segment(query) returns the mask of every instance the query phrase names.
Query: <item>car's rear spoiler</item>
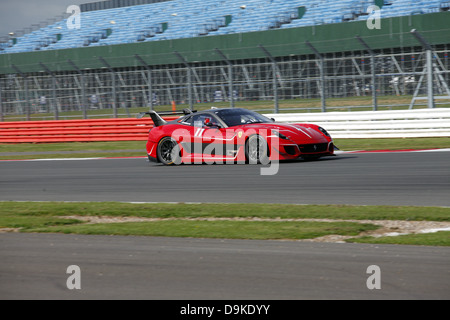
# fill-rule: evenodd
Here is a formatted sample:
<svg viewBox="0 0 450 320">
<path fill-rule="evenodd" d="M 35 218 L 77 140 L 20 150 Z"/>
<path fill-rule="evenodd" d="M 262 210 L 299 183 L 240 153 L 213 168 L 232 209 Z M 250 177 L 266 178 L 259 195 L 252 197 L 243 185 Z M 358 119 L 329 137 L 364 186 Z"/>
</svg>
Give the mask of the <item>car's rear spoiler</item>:
<svg viewBox="0 0 450 320">
<path fill-rule="evenodd" d="M 149 115 L 154 123 L 154 127 L 157 127 L 163 125 L 167 123 L 161 116 L 162 115 L 168 115 L 166 116 L 175 115 L 187 115 L 195 112 L 197 112 L 189 109 L 184 109 L 181 111 L 169 111 L 159 112 L 157 113 L 156 111 L 142 112 L 137 115 L 138 120 L 146 115 Z"/>
</svg>

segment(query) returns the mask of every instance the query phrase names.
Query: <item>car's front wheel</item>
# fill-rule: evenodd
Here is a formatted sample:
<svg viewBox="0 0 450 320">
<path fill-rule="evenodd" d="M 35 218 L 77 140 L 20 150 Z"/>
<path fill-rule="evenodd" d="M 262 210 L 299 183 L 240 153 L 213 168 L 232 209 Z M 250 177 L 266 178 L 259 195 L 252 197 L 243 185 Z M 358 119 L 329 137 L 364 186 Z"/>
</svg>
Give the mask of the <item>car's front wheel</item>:
<svg viewBox="0 0 450 320">
<path fill-rule="evenodd" d="M 172 165 L 181 163 L 181 156 L 180 149 L 177 143 L 173 138 L 169 137 L 165 137 L 158 142 L 157 153 L 158 161 L 165 165 Z"/>
</svg>

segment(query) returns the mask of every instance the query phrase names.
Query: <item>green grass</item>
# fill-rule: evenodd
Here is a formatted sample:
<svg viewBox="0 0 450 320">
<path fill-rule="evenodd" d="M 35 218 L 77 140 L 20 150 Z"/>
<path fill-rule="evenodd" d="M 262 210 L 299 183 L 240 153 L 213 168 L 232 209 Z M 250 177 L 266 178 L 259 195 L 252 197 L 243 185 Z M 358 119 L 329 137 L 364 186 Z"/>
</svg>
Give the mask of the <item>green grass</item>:
<svg viewBox="0 0 450 320">
<path fill-rule="evenodd" d="M 126 141 L 124 142 L 93 142 L 49 143 L 38 144 L 34 143 L 12 144 L 0 144 L 0 160 L 7 160 L 16 159 L 20 160 L 31 159 L 70 158 L 85 158 L 108 157 L 146 157 L 145 141 Z M 33 153 L 31 152 L 47 153 L 45 154 L 19 154 L 22 153 Z M 16 153 L 13 155 L 1 155 L 1 153 Z M 75 152 L 73 153 L 63 153 L 65 152 Z"/>
<path fill-rule="evenodd" d="M 91 158 L 113 158 L 118 157 L 116 158 L 133 157 L 146 157 L 146 151 L 140 152 L 129 152 L 109 153 L 105 152 L 99 153 L 100 152 L 88 153 L 64 154 L 52 154 L 30 155 L 24 155 L 4 156 L 0 156 L 0 160 L 22 160 L 45 159 L 68 159 Z"/>
<path fill-rule="evenodd" d="M 80 215 L 85 216 L 141 217 L 152 218 L 205 218 L 209 217 L 220 218 L 231 218 L 235 217 L 246 218 L 256 217 L 261 218 L 280 218 L 284 219 L 297 218 L 322 218 L 342 220 L 346 219 L 365 220 L 401 220 L 424 221 L 450 221 L 450 208 L 440 207 L 381 206 L 322 205 L 260 204 L 174 204 L 168 203 L 152 204 L 137 204 L 114 202 L 0 202 L 0 220 L 4 215 L 27 216 L 44 216 L 51 217 Z"/>
<path fill-rule="evenodd" d="M 24 230 L 27 230 L 35 228 L 40 228 L 50 226 L 71 225 L 69 224 L 81 223 L 81 221 L 74 219 L 63 219 L 51 216 L 22 216 L 11 214 L 4 214 L 3 211 L 0 215 L 0 228 L 20 228 Z"/>
<path fill-rule="evenodd" d="M 368 206 L 322 205 L 245 204 L 139 204 L 109 202 L 0 202 L 0 228 L 19 228 L 21 232 L 40 232 L 86 234 L 155 236 L 166 237 L 224 238 L 235 239 L 309 239 L 327 235 L 335 235 L 356 236 L 365 231 L 375 230 L 380 227 L 369 223 L 348 222 L 340 220 L 403 220 L 450 221 L 450 208 L 434 207 Z M 431 245 L 450 245 L 448 233 L 440 232 L 435 234 L 399 237 L 371 238 L 352 239 L 350 242 L 391 243 Z M 170 220 L 160 220 L 149 222 L 132 222 L 87 224 L 76 219 L 60 218 L 63 216 L 93 216 L 170 218 Z M 330 222 L 308 221 L 291 221 L 278 219 L 323 218 L 334 219 Z M 228 218 L 231 220 L 193 220 L 187 218 Z M 269 221 L 253 220 L 249 218 L 259 218 L 274 219 Z M 237 217 L 250 219 L 244 220 L 232 220 Z"/>
<path fill-rule="evenodd" d="M 106 235 L 124 235 L 147 236 L 172 237 L 216 238 L 239 239 L 265 240 L 270 239 L 289 239 L 293 240 L 304 239 L 309 239 L 332 234 L 347 235 L 357 235 L 363 231 L 374 230 L 379 227 L 369 224 L 364 224 L 345 222 L 270 222 L 248 221 L 195 221 L 176 220 L 172 221 L 142 222 L 136 222 L 104 224 L 61 226 L 27 229 L 26 232 L 49 232 Z"/>
<path fill-rule="evenodd" d="M 58 143 L 32 143 L 10 144 L 0 144 L 0 152 L 55 152 L 55 154 L 62 151 L 83 151 L 87 153 L 91 152 L 102 151 L 127 150 L 137 150 L 141 149 L 145 152 L 145 141 L 122 141 L 120 142 L 80 142 Z"/>
</svg>

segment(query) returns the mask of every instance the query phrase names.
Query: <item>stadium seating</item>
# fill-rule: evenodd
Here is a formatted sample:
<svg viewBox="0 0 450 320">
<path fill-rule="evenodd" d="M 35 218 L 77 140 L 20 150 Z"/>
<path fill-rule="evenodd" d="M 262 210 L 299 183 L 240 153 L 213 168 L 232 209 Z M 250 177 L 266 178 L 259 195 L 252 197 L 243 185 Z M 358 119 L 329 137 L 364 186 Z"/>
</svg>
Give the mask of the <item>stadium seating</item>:
<svg viewBox="0 0 450 320">
<path fill-rule="evenodd" d="M 40 50 L 51 50 L 88 47 L 185 38 L 260 31 L 279 28 L 293 28 L 332 23 L 348 23 L 368 18 L 367 8 L 374 4 L 374 0 L 341 0 L 332 2 L 324 0 L 172 0 L 172 1 L 86 12 L 81 13 L 81 29 L 69 29 L 66 19 L 11 40 L 7 43 L 0 44 L 0 54 L 26 52 Z M 380 12 L 382 18 L 447 11 L 449 7 L 449 1 L 445 0 L 386 0 Z"/>
</svg>

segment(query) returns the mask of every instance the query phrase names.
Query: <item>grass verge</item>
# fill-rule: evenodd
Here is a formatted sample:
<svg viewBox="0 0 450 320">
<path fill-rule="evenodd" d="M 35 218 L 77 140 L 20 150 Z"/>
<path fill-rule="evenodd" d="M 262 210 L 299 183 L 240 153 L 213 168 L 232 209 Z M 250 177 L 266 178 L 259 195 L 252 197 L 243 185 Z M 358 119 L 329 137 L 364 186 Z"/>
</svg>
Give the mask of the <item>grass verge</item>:
<svg viewBox="0 0 450 320">
<path fill-rule="evenodd" d="M 63 202 L 0 202 L 0 228 L 18 228 L 22 232 L 44 232 L 86 234 L 185 237 L 243 239 L 310 239 L 328 235 L 357 236 L 361 233 L 378 229 L 377 225 L 369 223 L 348 222 L 343 220 L 373 220 L 450 221 L 450 208 L 434 207 L 358 206 L 328 205 L 243 204 L 173 204 L 137 204 L 110 202 L 67 203 Z M 373 238 L 354 238 L 347 241 L 354 242 L 391 243 L 431 245 L 450 245 L 448 232 L 439 232 L 435 234 L 399 237 Z M 76 218 L 67 219 L 66 216 L 89 216 L 163 218 L 171 220 L 159 220 L 148 222 L 97 223 L 88 224 Z M 279 219 L 303 219 L 334 219 L 330 222 L 316 221 L 288 221 Z M 213 220 L 189 220 L 189 218 L 231 218 L 223 221 Z M 274 219 L 269 221 L 261 221 L 253 218 Z M 246 218 L 246 220 L 231 220 L 234 218 Z"/>
<path fill-rule="evenodd" d="M 146 151 L 140 152 L 113 152 L 109 153 L 105 152 L 99 153 L 100 152 L 86 153 L 60 154 L 50 154 L 28 155 L 30 154 L 24 155 L 18 155 L 0 156 L 0 160 L 23 160 L 46 159 L 69 159 L 92 158 L 118 158 L 137 157 L 141 157 L 146 158 Z"/>
<path fill-rule="evenodd" d="M 14 160 L 45 159 L 78 158 L 118 157 L 146 157 L 145 141 L 125 141 L 123 142 L 88 142 L 84 143 L 80 142 L 66 143 L 51 143 L 37 144 L 33 143 L 15 144 L 0 144 L 0 160 Z"/>
<path fill-rule="evenodd" d="M 186 204 L 158 203 L 140 204 L 116 202 L 7 202 L 0 202 L 0 218 L 6 215 L 33 217 L 84 216 L 140 217 L 149 218 L 261 218 L 299 219 L 303 218 L 349 220 L 400 220 L 423 221 L 450 221 L 450 208 L 440 207 L 383 206 L 321 205 L 260 204 Z"/>
<path fill-rule="evenodd" d="M 333 223 L 323 222 L 271 222 L 249 221 L 204 221 L 172 220 L 170 221 L 140 222 L 134 222 L 106 224 L 76 225 L 54 226 L 42 228 L 33 228 L 26 230 L 29 232 L 49 232 L 106 235 L 126 235 L 149 236 L 174 237 L 215 238 L 240 239 L 264 240 L 271 239 L 288 239 L 292 240 L 309 239 L 329 235 L 348 235 L 355 236 L 362 232 L 377 229 L 377 226 L 369 224 L 363 224 L 347 222 L 337 222 Z"/>
</svg>

